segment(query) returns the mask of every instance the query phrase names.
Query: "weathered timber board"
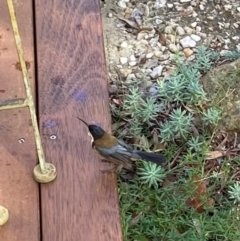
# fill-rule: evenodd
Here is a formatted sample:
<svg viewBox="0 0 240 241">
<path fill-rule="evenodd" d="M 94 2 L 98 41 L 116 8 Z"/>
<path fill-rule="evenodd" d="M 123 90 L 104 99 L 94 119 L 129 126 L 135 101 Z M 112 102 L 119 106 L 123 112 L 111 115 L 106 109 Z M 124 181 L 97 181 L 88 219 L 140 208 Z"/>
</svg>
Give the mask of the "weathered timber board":
<svg viewBox="0 0 240 241">
<path fill-rule="evenodd" d="M 37 163 L 37 159 L 29 111 L 27 107 L 22 109 L 16 109 L 0 111 L 0 204 L 6 207 L 9 211 L 10 217 L 7 223 L 0 228 L 0 241 L 14 241 L 25 240 L 40 241 L 39 202 L 39 189 L 38 185 L 33 179 L 32 173 L 34 167 Z M 20 67 L 7 4 L 7 1 L 1 1 L 0 6 L 0 102 L 13 99 L 25 98 L 25 92 L 22 74 Z M 14 1 L 14 5 L 22 41 L 25 59 L 28 63 L 27 64 L 32 86 L 34 89 L 34 65 L 33 42 L 32 0 L 26 0 L 24 1 Z M 25 142 L 20 145 L 19 141 L 22 137 Z"/>
<path fill-rule="evenodd" d="M 37 38 L 38 80 L 39 94 L 39 105 L 40 125 L 47 161 L 52 162 L 57 168 L 58 175 L 55 181 L 41 187 L 42 241 L 76 241 L 118 241 L 122 239 L 117 191 L 116 176 L 112 173 L 102 173 L 101 170 L 112 168 L 110 164 L 102 163 L 99 158 L 92 150 L 86 127 L 76 119 L 76 115 L 90 122 L 94 121 L 100 123 L 104 129 L 110 131 L 110 122 L 109 105 L 107 89 L 107 78 L 104 54 L 100 7 L 97 0 L 61 0 L 37 0 L 35 5 Z"/>
</svg>

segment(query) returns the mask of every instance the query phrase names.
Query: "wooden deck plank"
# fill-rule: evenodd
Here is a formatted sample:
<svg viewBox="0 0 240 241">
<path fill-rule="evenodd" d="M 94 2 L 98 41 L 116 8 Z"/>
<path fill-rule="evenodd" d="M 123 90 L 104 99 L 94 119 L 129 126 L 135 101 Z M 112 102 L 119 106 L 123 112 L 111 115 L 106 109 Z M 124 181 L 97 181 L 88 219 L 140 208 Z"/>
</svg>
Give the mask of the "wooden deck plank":
<svg viewBox="0 0 240 241">
<path fill-rule="evenodd" d="M 6 207 L 9 211 L 10 216 L 9 220 L 4 226 L 0 227 L 0 240 L 9 241 L 26 240 L 39 241 L 40 237 L 39 226 L 39 190 L 38 185 L 33 179 L 32 175 L 33 169 L 37 162 L 35 147 L 29 111 L 26 107 L 22 109 L 16 109 L 0 111 L 0 204 Z M 1 1 L 0 6 L 0 101 L 4 101 L 12 99 L 25 98 L 25 93 L 22 74 L 19 67 L 19 62 L 7 5 L 7 1 Z M 30 77 L 32 86 L 34 87 L 34 67 L 33 36 L 32 13 L 32 4 L 31 0 L 14 2 L 15 9 L 22 41 L 25 59 L 28 63 Z M 20 145 L 19 141 L 22 137 L 25 142 Z"/>
<path fill-rule="evenodd" d="M 103 173 L 99 170 L 113 167 L 109 164 L 102 163 L 99 158 L 92 150 L 86 127 L 76 119 L 76 115 L 90 122 L 100 122 L 104 129 L 110 130 L 109 104 L 107 90 L 107 78 L 104 54 L 100 9 L 98 0 L 60 0 L 36 0 L 36 6 L 37 48 L 39 92 L 39 106 L 41 129 L 47 161 L 52 162 L 57 168 L 58 176 L 54 182 L 41 186 L 42 236 L 44 241 L 86 240 L 91 241 L 118 241 L 122 240 L 117 192 L 116 175 L 108 173 Z"/>
</svg>

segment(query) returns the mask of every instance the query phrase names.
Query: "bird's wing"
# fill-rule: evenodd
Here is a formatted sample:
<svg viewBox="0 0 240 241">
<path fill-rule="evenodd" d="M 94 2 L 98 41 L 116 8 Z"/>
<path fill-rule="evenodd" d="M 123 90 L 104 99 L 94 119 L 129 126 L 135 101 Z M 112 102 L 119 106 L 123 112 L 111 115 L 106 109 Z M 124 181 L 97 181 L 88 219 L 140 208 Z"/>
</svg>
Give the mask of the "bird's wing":
<svg viewBox="0 0 240 241">
<path fill-rule="evenodd" d="M 97 146 L 95 146 L 96 151 L 101 155 L 106 158 L 106 159 L 111 161 L 118 165 L 122 165 L 127 169 L 131 170 L 133 169 L 132 166 L 133 164 L 131 159 L 130 159 L 132 155 L 132 151 L 130 147 L 125 144 L 124 142 L 120 141 L 118 141 L 119 144 L 111 148 L 105 148 Z"/>
</svg>

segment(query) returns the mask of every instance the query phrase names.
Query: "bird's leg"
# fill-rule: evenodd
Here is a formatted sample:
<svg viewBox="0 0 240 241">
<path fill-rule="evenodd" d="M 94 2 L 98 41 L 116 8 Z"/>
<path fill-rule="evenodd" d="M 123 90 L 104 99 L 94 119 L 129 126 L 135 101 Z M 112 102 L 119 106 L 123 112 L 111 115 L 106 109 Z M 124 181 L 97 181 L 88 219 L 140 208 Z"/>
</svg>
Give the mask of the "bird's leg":
<svg viewBox="0 0 240 241">
<path fill-rule="evenodd" d="M 101 162 L 109 162 L 109 161 L 105 159 L 101 159 Z"/>
<path fill-rule="evenodd" d="M 115 172 L 118 174 L 120 173 L 123 167 L 123 165 L 117 165 L 119 166 L 106 170 L 100 170 L 104 173 L 108 173 Z"/>
<path fill-rule="evenodd" d="M 121 164 L 117 166 L 116 171 L 117 174 L 120 174 L 121 170 L 122 172 L 123 166 L 122 164 Z"/>
</svg>

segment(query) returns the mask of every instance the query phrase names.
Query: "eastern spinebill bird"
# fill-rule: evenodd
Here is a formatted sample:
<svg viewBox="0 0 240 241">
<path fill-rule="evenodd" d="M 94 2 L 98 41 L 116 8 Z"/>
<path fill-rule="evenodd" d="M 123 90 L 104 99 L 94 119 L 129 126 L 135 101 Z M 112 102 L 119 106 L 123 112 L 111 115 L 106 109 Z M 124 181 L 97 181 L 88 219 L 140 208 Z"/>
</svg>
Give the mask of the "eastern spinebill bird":
<svg viewBox="0 0 240 241">
<path fill-rule="evenodd" d="M 105 132 L 100 126 L 92 124 L 90 125 L 83 120 L 77 117 L 81 121 L 88 127 L 89 133 L 92 138 L 92 148 L 106 160 L 115 164 L 120 171 L 122 168 L 132 172 L 136 171 L 135 170 L 135 165 L 134 160 L 140 159 L 148 161 L 160 165 L 164 163 L 165 159 L 164 155 L 157 153 L 151 153 L 143 151 L 138 150 L 134 150 L 128 145 L 122 141 L 111 135 Z"/>
</svg>

